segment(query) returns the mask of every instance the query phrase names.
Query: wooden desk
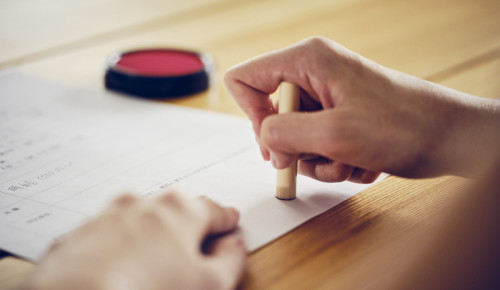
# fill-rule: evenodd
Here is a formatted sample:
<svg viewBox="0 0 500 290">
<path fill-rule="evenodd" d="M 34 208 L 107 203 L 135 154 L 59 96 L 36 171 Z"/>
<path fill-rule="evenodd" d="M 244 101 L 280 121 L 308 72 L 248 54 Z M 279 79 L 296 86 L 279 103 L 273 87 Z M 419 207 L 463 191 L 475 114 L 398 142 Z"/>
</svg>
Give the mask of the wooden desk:
<svg viewBox="0 0 500 290">
<path fill-rule="evenodd" d="M 208 92 L 171 102 L 181 105 L 243 115 L 221 83 L 223 73 L 230 66 L 261 53 L 286 46 L 311 35 L 324 35 L 384 65 L 461 90 L 486 97 L 500 97 L 500 17 L 500 2 L 496 0 L 425 0 L 421 1 L 375 0 L 304 1 L 294 0 L 253 1 L 229 0 L 156 1 L 152 0 L 23 1 L 5 0 L 0 4 L 0 69 L 18 67 L 27 72 L 58 81 L 101 90 L 104 59 L 113 51 L 146 46 L 170 46 L 194 48 L 212 53 L 218 65 L 218 81 Z M 390 177 L 299 227 L 290 233 L 250 255 L 248 272 L 242 284 L 243 289 L 356 289 L 369 286 L 380 275 L 388 275 L 398 266 L 386 261 L 381 265 L 379 257 L 391 255 L 392 249 L 384 245 L 389 241 L 400 239 L 409 231 L 424 231 L 448 204 L 453 201 L 462 184 L 458 178 L 448 177 L 423 180 L 412 180 Z M 33 266 L 29 263 L 9 256 L 0 259 L 0 289 L 9 289 L 15 286 Z"/>
</svg>

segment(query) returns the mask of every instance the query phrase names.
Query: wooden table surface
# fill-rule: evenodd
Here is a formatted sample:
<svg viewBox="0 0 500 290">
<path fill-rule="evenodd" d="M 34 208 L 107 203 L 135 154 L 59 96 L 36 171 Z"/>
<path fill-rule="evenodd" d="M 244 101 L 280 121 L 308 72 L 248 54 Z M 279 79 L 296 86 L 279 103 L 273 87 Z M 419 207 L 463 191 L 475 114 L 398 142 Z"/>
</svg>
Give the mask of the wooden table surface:
<svg viewBox="0 0 500 290">
<path fill-rule="evenodd" d="M 460 90 L 484 97 L 500 97 L 500 0 L 424 0 L 418 1 L 384 0 L 311 0 L 307 1 L 289 0 L 192 0 L 188 1 L 160 0 L 1 0 L 0 5 L 0 69 L 16 68 L 43 78 L 103 91 L 103 68 L 105 58 L 114 51 L 135 48 L 157 46 L 181 47 L 210 52 L 217 62 L 217 80 L 208 92 L 170 102 L 176 104 L 239 115 L 243 115 L 223 85 L 222 76 L 228 67 L 258 54 L 286 46 L 312 35 L 326 36 L 357 52 L 386 66 Z M 406 233 L 426 230 L 448 205 L 453 202 L 463 185 L 462 180 L 453 176 L 421 180 L 408 180 L 392 176 L 300 226 L 291 232 L 250 255 L 248 270 L 240 288 L 247 289 L 351 289 L 368 288 L 382 275 L 391 275 L 398 266 L 387 258 L 392 251 L 388 243 L 399 239 L 403 244 Z M 33 268 L 31 263 L 7 255 L 0 259 L 0 289 L 12 289 Z"/>
</svg>

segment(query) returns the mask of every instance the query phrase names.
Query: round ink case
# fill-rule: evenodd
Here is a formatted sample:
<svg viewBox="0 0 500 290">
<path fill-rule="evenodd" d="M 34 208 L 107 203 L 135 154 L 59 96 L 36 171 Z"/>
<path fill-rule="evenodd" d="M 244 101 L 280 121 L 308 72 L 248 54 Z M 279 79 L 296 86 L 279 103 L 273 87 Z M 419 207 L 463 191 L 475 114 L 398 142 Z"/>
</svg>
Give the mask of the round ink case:
<svg viewBox="0 0 500 290">
<path fill-rule="evenodd" d="M 119 53 L 115 53 L 108 58 L 105 76 L 105 85 L 108 89 L 131 95 L 147 98 L 156 99 L 164 99 L 195 94 L 206 90 L 209 86 L 210 76 L 214 69 L 214 63 L 210 54 L 196 52 L 187 50 L 166 48 L 153 48 L 134 50 Z"/>
</svg>

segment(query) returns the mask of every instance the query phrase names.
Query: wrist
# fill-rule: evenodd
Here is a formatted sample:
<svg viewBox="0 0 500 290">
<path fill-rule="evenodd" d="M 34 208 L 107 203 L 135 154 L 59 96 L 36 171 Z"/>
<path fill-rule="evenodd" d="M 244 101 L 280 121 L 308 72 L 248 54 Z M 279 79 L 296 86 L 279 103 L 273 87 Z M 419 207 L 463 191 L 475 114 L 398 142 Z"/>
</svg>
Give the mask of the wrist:
<svg viewBox="0 0 500 290">
<path fill-rule="evenodd" d="M 446 133 L 447 139 L 442 145 L 446 147 L 441 150 L 446 162 L 445 174 L 450 174 L 473 178 L 481 176 L 492 166 L 492 162 L 496 160 L 500 157 L 500 100 L 496 99 L 489 99 L 477 97 L 458 92 L 452 91 L 457 95 L 461 95 L 457 98 L 455 115 L 451 119 L 449 131 Z"/>
</svg>

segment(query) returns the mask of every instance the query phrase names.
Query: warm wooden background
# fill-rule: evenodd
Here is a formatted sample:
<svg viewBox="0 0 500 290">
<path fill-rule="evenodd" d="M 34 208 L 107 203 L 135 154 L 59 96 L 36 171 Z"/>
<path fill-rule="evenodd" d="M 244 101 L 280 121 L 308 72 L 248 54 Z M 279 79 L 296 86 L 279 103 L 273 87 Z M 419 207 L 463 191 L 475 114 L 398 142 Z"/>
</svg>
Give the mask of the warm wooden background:
<svg viewBox="0 0 500 290">
<path fill-rule="evenodd" d="M 345 46 L 387 66 L 457 89 L 485 97 L 500 97 L 500 0 L 426 0 L 418 1 L 384 0 L 271 0 L 193 0 L 189 1 L 159 0 L 0 0 L 0 69 L 16 68 L 46 78 L 102 91 L 103 64 L 106 57 L 113 51 L 139 47 L 162 46 L 184 47 L 211 52 L 218 63 L 217 82 L 208 92 L 191 97 L 172 101 L 177 104 L 242 115 L 222 84 L 223 73 L 230 66 L 261 53 L 286 46 L 311 35 L 321 35 L 334 39 Z M 306 223 L 287 235 L 250 255 L 248 271 L 241 288 L 248 289 L 349 289 L 370 288 L 380 275 L 388 275 L 399 266 L 387 259 L 393 251 L 386 243 L 399 239 L 403 244 L 405 234 L 412 231 L 425 231 L 448 205 L 452 203 L 463 186 L 461 180 L 451 177 L 422 180 L 412 180 L 390 177 L 382 182 Z M 12 289 L 33 266 L 27 262 L 8 256 L 0 259 L 0 289 Z"/>
</svg>

